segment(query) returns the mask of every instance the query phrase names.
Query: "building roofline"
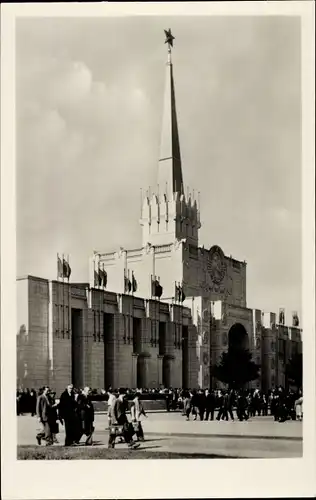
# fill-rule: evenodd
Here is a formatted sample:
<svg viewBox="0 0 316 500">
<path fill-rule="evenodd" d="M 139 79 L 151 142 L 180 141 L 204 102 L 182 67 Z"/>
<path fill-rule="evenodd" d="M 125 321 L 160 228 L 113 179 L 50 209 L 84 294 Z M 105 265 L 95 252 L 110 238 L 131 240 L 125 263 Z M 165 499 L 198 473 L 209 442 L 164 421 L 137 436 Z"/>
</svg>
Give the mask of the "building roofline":
<svg viewBox="0 0 316 500">
<path fill-rule="evenodd" d="M 36 276 L 32 275 L 26 275 L 22 276 L 18 276 L 16 279 L 16 281 L 28 280 L 35 280 L 40 281 L 47 282 L 51 281 L 49 279 Z"/>
</svg>

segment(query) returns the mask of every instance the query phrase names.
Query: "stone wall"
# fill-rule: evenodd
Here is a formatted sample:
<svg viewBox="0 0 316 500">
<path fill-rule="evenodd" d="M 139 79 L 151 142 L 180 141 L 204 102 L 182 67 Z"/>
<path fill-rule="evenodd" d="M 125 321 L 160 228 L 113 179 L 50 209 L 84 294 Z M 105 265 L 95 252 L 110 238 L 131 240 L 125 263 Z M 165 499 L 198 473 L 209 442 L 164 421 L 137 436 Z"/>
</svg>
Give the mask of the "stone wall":
<svg viewBox="0 0 316 500">
<path fill-rule="evenodd" d="M 18 297 L 18 324 L 17 347 L 17 385 L 25 388 L 38 387 L 48 382 L 49 369 L 48 360 L 49 355 L 48 334 L 48 326 L 49 322 L 48 311 L 48 280 L 29 276 L 24 279 L 18 280 L 17 285 Z"/>
<path fill-rule="evenodd" d="M 17 384 L 26 387 L 38 387 L 47 383 L 59 393 L 77 376 L 77 385 L 87 385 L 98 389 L 112 387 L 136 387 L 141 379 L 143 387 L 157 387 L 164 383 L 176 387 L 182 386 L 207 388 L 210 384 L 210 367 L 218 362 L 223 351 L 227 350 L 230 329 L 237 323 L 244 327 L 248 335 L 250 349 L 254 360 L 261 365 L 261 377 L 251 385 L 266 390 L 285 383 L 284 371 L 286 364 L 295 352 L 302 352 L 301 329 L 276 324 L 276 315 L 246 308 L 222 301 L 212 301 L 206 296 L 187 298 L 182 306 L 94 289 L 90 289 L 88 285 L 64 284 L 32 277 L 18 281 Z M 74 328 L 73 314 L 78 314 L 77 320 L 81 321 L 79 329 Z M 159 332 L 164 333 L 163 341 L 159 339 Z M 213 379 L 213 387 L 220 385 Z M 73 348 L 78 339 L 80 346 Z"/>
</svg>

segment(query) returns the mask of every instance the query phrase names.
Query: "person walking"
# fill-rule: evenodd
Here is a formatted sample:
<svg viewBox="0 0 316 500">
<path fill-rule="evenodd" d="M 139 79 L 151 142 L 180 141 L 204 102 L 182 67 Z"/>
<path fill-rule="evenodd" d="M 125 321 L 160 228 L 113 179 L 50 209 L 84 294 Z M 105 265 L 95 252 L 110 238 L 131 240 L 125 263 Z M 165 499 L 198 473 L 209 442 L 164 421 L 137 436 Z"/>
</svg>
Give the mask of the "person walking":
<svg viewBox="0 0 316 500">
<path fill-rule="evenodd" d="M 126 395 L 126 391 L 123 389 L 119 389 L 119 396 L 114 402 L 111 412 L 111 425 L 109 435 L 108 448 L 114 448 L 115 444 L 116 434 L 112 432 L 112 426 L 122 426 L 123 435 L 127 444 L 130 449 L 135 449 L 139 447 L 139 443 L 137 443 L 133 440 L 130 425 L 126 413 L 126 401 L 125 403 Z"/>
<path fill-rule="evenodd" d="M 247 411 L 248 405 L 248 401 L 246 395 L 243 390 L 240 390 L 239 394 L 238 394 L 236 403 L 237 411 L 237 417 L 239 421 L 248 420 L 249 417 Z"/>
<path fill-rule="evenodd" d="M 224 391 L 218 390 L 217 401 L 217 402 L 219 409 L 216 419 L 218 421 L 220 421 L 222 419 L 225 412 L 224 409 Z"/>
<path fill-rule="evenodd" d="M 203 390 L 199 390 L 198 395 L 198 411 L 201 422 L 202 421 L 204 420 L 204 416 L 206 405 L 206 400 L 205 393 Z"/>
<path fill-rule="evenodd" d="M 81 394 L 78 395 L 77 402 L 77 409 L 78 415 L 80 422 L 80 427 L 78 433 L 77 441 L 79 441 L 84 434 L 86 437 L 85 445 L 87 446 L 92 445 L 92 437 L 94 430 L 94 407 L 92 402 L 90 398 L 91 391 L 89 387 L 85 387 Z"/>
<path fill-rule="evenodd" d="M 235 402 L 235 396 L 234 391 L 232 388 L 227 395 L 227 411 L 232 421 L 234 421 L 233 409 Z M 226 419 L 227 421 L 228 419 L 228 414 Z"/>
<path fill-rule="evenodd" d="M 108 428 L 110 429 L 112 421 L 111 416 L 112 409 L 115 401 L 116 399 L 116 397 L 112 388 L 110 387 L 107 392 L 108 396 Z"/>
<path fill-rule="evenodd" d="M 185 391 L 183 395 L 183 405 L 184 415 L 186 416 L 186 420 L 189 421 L 192 408 L 192 403 L 191 396 L 189 391 Z"/>
<path fill-rule="evenodd" d="M 30 409 L 32 417 L 36 415 L 36 414 L 37 396 L 36 391 L 32 388 L 30 392 Z"/>
<path fill-rule="evenodd" d="M 69 384 L 66 389 L 61 395 L 59 405 L 59 412 L 60 422 L 65 424 L 65 431 L 66 435 L 65 440 L 65 446 L 72 446 L 79 442 L 77 441 L 79 421 L 78 416 L 76 411 L 77 407 L 77 403 L 75 397 L 73 385 Z"/>
<path fill-rule="evenodd" d="M 48 396 L 49 394 L 49 387 L 45 386 L 42 391 L 42 394 L 38 397 L 37 402 L 36 411 L 37 417 L 39 422 L 42 427 L 42 429 L 37 433 L 36 438 L 38 445 L 41 445 L 41 441 L 42 439 L 46 440 L 46 446 L 52 445 L 53 443 L 49 419 L 49 415 L 51 408 L 51 404 Z"/>
<path fill-rule="evenodd" d="M 298 396 L 299 396 L 298 399 L 295 400 L 295 406 L 296 418 L 298 421 L 302 421 L 303 417 L 303 397 L 302 392 L 300 389 Z"/>
<path fill-rule="evenodd" d="M 209 415 L 211 415 L 211 419 L 209 420 L 214 420 L 214 415 L 216 404 L 216 397 L 214 391 L 209 390 L 207 389 L 205 393 L 205 403 L 206 407 L 205 411 L 205 420 L 208 421 L 209 417 Z"/>
<path fill-rule="evenodd" d="M 194 388 L 192 391 L 191 402 L 191 406 L 192 410 L 193 420 L 197 420 L 197 416 L 199 411 L 199 395 L 198 395 L 196 390 Z"/>
<path fill-rule="evenodd" d="M 58 412 L 58 405 L 55 400 L 56 393 L 51 391 L 49 391 L 48 398 L 50 402 L 50 407 L 48 413 L 48 421 L 51 432 L 52 438 L 53 443 L 54 443 L 58 444 L 57 435 L 59 432 L 59 428 L 58 421 L 59 417 Z"/>
<path fill-rule="evenodd" d="M 139 392 L 136 392 L 135 396 L 132 402 L 131 409 L 131 416 L 132 422 L 135 426 L 134 429 L 136 432 L 137 440 L 140 441 L 144 441 L 144 434 L 141 421 L 141 417 L 142 415 L 146 417 L 147 417 L 142 403 L 139 398 L 140 396 Z"/>
</svg>

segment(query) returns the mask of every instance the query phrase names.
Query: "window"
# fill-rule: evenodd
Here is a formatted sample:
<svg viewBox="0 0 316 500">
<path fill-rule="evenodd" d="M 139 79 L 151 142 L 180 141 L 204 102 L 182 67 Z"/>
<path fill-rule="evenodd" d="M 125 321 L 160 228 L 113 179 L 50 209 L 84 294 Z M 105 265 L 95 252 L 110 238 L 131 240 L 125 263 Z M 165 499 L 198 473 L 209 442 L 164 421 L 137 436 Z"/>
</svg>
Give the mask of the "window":
<svg viewBox="0 0 316 500">
<path fill-rule="evenodd" d="M 274 369 L 275 367 L 275 361 L 273 357 L 271 360 L 271 369 Z"/>
</svg>

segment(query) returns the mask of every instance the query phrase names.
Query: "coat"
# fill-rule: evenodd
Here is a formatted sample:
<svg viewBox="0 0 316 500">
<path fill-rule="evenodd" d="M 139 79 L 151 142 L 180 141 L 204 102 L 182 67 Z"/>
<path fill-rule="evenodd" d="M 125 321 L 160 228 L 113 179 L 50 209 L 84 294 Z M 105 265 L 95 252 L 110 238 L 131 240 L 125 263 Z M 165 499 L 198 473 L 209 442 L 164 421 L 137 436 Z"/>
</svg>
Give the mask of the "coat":
<svg viewBox="0 0 316 500">
<path fill-rule="evenodd" d="M 49 414 L 51 409 L 51 404 L 47 396 L 43 394 L 37 398 L 36 411 L 36 413 L 39 419 L 44 423 L 48 422 L 49 418 Z"/>
<path fill-rule="evenodd" d="M 127 417 L 126 414 L 126 403 L 119 398 L 117 398 L 114 402 L 113 407 L 112 405 L 111 412 L 112 424 L 118 424 L 122 425 L 128 423 Z"/>
<path fill-rule="evenodd" d="M 59 415 L 61 419 L 66 420 L 72 420 L 76 418 L 76 414 L 77 404 L 74 394 L 69 395 L 68 391 L 66 389 L 61 395 L 59 405 Z"/>
<path fill-rule="evenodd" d="M 141 415 L 144 415 L 145 417 L 145 412 L 143 406 L 141 402 L 138 398 L 135 398 L 132 403 L 131 410 L 131 417 L 133 421 L 140 421 Z"/>
<path fill-rule="evenodd" d="M 93 404 L 88 397 L 83 394 L 79 394 L 77 400 L 77 410 L 78 414 L 81 424 L 82 428 L 82 432 L 87 435 L 89 435 L 93 432 L 94 412 L 94 408 Z"/>
</svg>

